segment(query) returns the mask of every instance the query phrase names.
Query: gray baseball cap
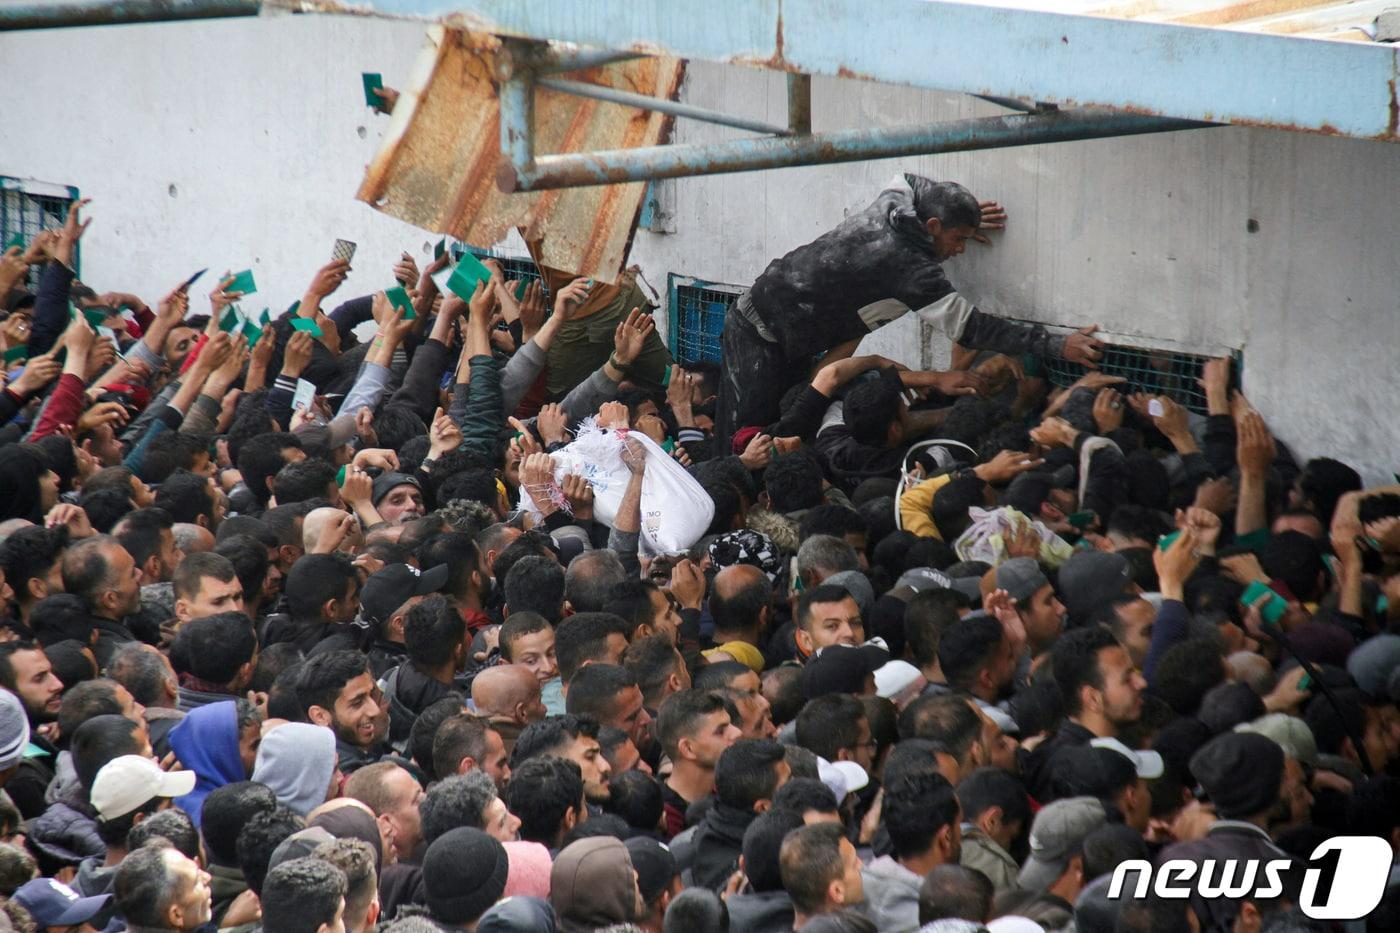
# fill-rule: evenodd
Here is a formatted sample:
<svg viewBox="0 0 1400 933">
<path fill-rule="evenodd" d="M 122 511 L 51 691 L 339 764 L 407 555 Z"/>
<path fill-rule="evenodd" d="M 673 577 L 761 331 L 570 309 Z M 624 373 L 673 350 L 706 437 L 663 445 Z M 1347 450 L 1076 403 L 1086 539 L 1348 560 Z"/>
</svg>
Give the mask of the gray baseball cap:
<svg viewBox="0 0 1400 933">
<path fill-rule="evenodd" d="M 1020 557 L 1006 561 L 996 568 L 996 584 L 999 589 L 1005 590 L 1020 604 L 1027 603 L 1040 588 L 1051 584 L 1034 558 Z"/>
<path fill-rule="evenodd" d="M 1038 892 L 1046 890 L 1063 874 L 1071 856 L 1079 852 L 1086 837 L 1095 829 L 1105 824 L 1106 814 L 1102 802 L 1093 797 L 1083 796 L 1057 800 L 1043 807 L 1035 816 L 1030 833 L 1030 855 L 1018 875 L 1018 884 L 1023 890 Z"/>
</svg>

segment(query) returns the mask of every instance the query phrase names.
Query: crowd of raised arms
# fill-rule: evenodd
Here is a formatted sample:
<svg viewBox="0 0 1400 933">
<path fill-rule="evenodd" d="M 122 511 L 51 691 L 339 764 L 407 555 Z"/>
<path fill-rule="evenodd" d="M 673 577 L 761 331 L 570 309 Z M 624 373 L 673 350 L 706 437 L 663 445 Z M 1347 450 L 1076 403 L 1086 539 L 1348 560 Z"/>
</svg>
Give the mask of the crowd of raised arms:
<svg viewBox="0 0 1400 933">
<path fill-rule="evenodd" d="M 938 284 L 956 324 L 950 372 L 916 372 L 878 356 L 798 351 L 776 321 L 785 256 L 740 301 L 724 364 L 671 359 L 634 272 L 610 284 L 551 269 L 510 282 L 497 264 L 460 297 L 433 284 L 452 251 L 420 270 L 409 254 L 377 274 L 406 288 L 345 299 L 346 259 L 315 269 L 297 305 L 263 319 L 229 275 L 145 298 L 74 275 L 87 205 L 74 202 L 61 228 L 38 234 L 0 257 L 0 688 L 0 931 L 155 931 L 829 931 L 1232 933 L 1400 930 L 1400 867 L 1367 920 L 1309 920 L 1301 869 L 1215 897 L 1111 890 L 1123 862 L 1285 860 L 1302 867 L 1326 838 L 1377 835 L 1400 864 L 1400 487 L 1366 488 L 1343 450 L 1290 451 L 1240 391 L 1230 359 L 1210 360 L 1188 385 L 1149 357 L 1138 383 L 1100 373 L 1091 328 L 1062 343 L 1012 335 Z M 997 208 L 973 203 L 959 222 L 914 175 L 881 197 L 908 205 L 906 228 L 883 200 L 893 250 L 932 233 L 931 257 L 949 259 Z M 745 349 L 788 356 L 762 400 L 726 398 L 727 364 Z M 1048 353 L 1087 364 L 1079 382 L 1057 387 L 1038 367 Z M 579 459 L 583 443 L 617 451 L 612 461 Z"/>
</svg>

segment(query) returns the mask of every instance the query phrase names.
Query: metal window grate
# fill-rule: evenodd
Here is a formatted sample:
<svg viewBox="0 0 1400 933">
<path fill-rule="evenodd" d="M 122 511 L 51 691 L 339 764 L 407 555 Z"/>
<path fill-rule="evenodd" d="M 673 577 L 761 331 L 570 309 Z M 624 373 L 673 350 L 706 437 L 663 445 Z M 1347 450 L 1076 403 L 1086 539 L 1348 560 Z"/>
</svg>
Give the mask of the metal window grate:
<svg viewBox="0 0 1400 933">
<path fill-rule="evenodd" d="M 1199 414 L 1207 413 L 1205 393 L 1198 383 L 1205 362 L 1211 358 L 1206 355 L 1119 345 L 1106 345 L 1099 371 L 1127 379 L 1126 392 L 1138 392 L 1166 396 Z M 1088 371 L 1078 364 L 1047 356 L 1038 358 L 1047 378 L 1054 384 L 1063 387 L 1070 386 Z M 1232 372 L 1239 374 L 1242 357 L 1236 352 Z"/>
<path fill-rule="evenodd" d="M 60 229 L 63 225 L 69 203 L 80 196 L 76 187 L 47 184 L 0 175 L 0 246 L 7 244 L 17 235 L 22 236 L 26 246 L 40 231 Z M 32 290 L 37 290 L 41 266 L 30 269 L 28 286 Z M 73 263 L 75 271 L 80 271 L 79 263 L 80 253 L 76 250 Z"/>
<path fill-rule="evenodd" d="M 484 249 L 468 245 L 467 250 L 480 259 L 493 258 L 501 265 L 508 281 L 514 281 L 523 279 L 529 281 L 543 280 L 539 270 L 531 259 L 500 255 L 489 249 Z"/>
<path fill-rule="evenodd" d="M 709 282 L 672 274 L 669 278 L 669 299 L 670 347 L 673 357 L 681 361 L 706 361 L 718 363 L 721 358 L 720 336 L 726 315 L 742 291 L 741 287 Z"/>
</svg>

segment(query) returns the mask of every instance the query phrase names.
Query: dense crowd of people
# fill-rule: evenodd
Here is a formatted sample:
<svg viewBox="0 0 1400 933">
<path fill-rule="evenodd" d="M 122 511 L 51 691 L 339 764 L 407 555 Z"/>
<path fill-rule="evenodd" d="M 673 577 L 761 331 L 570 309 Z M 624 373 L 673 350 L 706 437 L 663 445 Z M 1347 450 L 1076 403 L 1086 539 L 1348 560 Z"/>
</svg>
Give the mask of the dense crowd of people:
<svg viewBox="0 0 1400 933">
<path fill-rule="evenodd" d="M 4 373 L 0 426 L 0 929 L 35 931 L 750 931 L 1257 932 L 1400 930 L 1400 487 L 1370 488 L 1332 451 L 1289 451 L 1239 390 L 1229 359 L 1211 360 L 1190 384 L 1148 353 L 1134 382 L 1099 372 L 1092 327 L 1061 338 L 972 309 L 942 277 L 941 266 L 1005 216 L 953 184 L 904 176 L 868 210 L 770 266 L 731 313 L 723 364 L 671 360 L 631 272 L 612 285 L 541 267 L 539 279 L 508 281 L 497 263 L 464 295 L 438 291 L 451 250 L 420 271 L 408 253 L 385 275 L 406 286 L 330 304 L 351 266 L 327 263 L 286 313 L 262 319 L 227 275 L 199 302 L 186 282 L 155 303 L 75 278 L 86 202 L 74 202 L 63 224 L 0 257 Z M 1310 920 L 1302 867 L 1334 836 L 1379 836 L 1396 867 L 1368 918 Z M 861 310 L 893 296 L 955 340 L 950 372 L 919 372 L 855 351 L 861 334 L 891 317 Z M 1232 859 L 1285 860 L 1281 884 L 1246 881 L 1221 896 L 1170 897 L 1137 880 L 1152 865 Z M 1057 387 L 1038 366 L 1048 354 L 1083 364 L 1083 379 Z M 655 544 L 678 526 L 695 529 L 679 549 Z M 577 457 L 585 438 L 617 461 Z"/>
</svg>

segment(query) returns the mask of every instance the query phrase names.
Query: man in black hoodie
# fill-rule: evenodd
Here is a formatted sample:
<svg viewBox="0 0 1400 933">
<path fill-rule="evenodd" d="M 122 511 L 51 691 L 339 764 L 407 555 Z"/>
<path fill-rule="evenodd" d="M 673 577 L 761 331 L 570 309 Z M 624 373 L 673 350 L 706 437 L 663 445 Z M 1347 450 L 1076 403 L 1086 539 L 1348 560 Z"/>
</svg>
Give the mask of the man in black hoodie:
<svg viewBox="0 0 1400 933">
<path fill-rule="evenodd" d="M 959 255 L 984 223 L 991 228 L 1006 215 L 993 203 L 980 203 L 962 186 L 904 172 L 890 181 L 872 204 L 813 241 L 772 262 L 728 314 L 722 338 L 724 380 L 720 388 L 717 434 L 725 443 L 742 426 L 767 425 L 778 418 L 780 400 L 788 387 L 807 377 L 812 360 L 823 353 L 827 361 L 848 357 L 864 335 L 911 309 L 962 346 L 1012 354 L 1037 353 L 1090 364 L 1100 356 L 1090 327 L 1063 339 L 1051 336 L 1043 327 L 1017 324 L 982 313 L 956 291 L 942 270 L 942 263 Z"/>
<path fill-rule="evenodd" d="M 747 891 L 729 896 L 727 901 L 732 929 L 759 933 L 786 933 L 792 929 L 794 914 L 791 898 L 782 885 L 779 856 L 783 840 L 787 834 L 805 825 L 803 814 L 789 810 L 773 809 L 757 817 L 744 833 L 742 847 L 742 870 L 749 884 Z"/>
<path fill-rule="evenodd" d="M 690 862 L 691 884 L 719 891 L 737 869 L 745 832 L 754 819 L 771 807 L 773 796 L 791 775 L 782 744 L 770 739 L 740 739 L 722 753 L 716 767 L 716 802 L 707 812 L 695 832 L 689 859 L 678 853 L 677 863 Z"/>
<path fill-rule="evenodd" d="M 408 612 L 404 624 L 404 638 L 409 658 L 388 674 L 384 681 L 384 697 L 390 708 L 390 743 L 400 748 L 407 742 L 414 721 L 421 712 L 437 701 L 455 692 L 453 686 L 454 676 L 465 668 L 470 644 L 465 621 L 443 595 L 433 595 L 425 598 Z"/>
</svg>

